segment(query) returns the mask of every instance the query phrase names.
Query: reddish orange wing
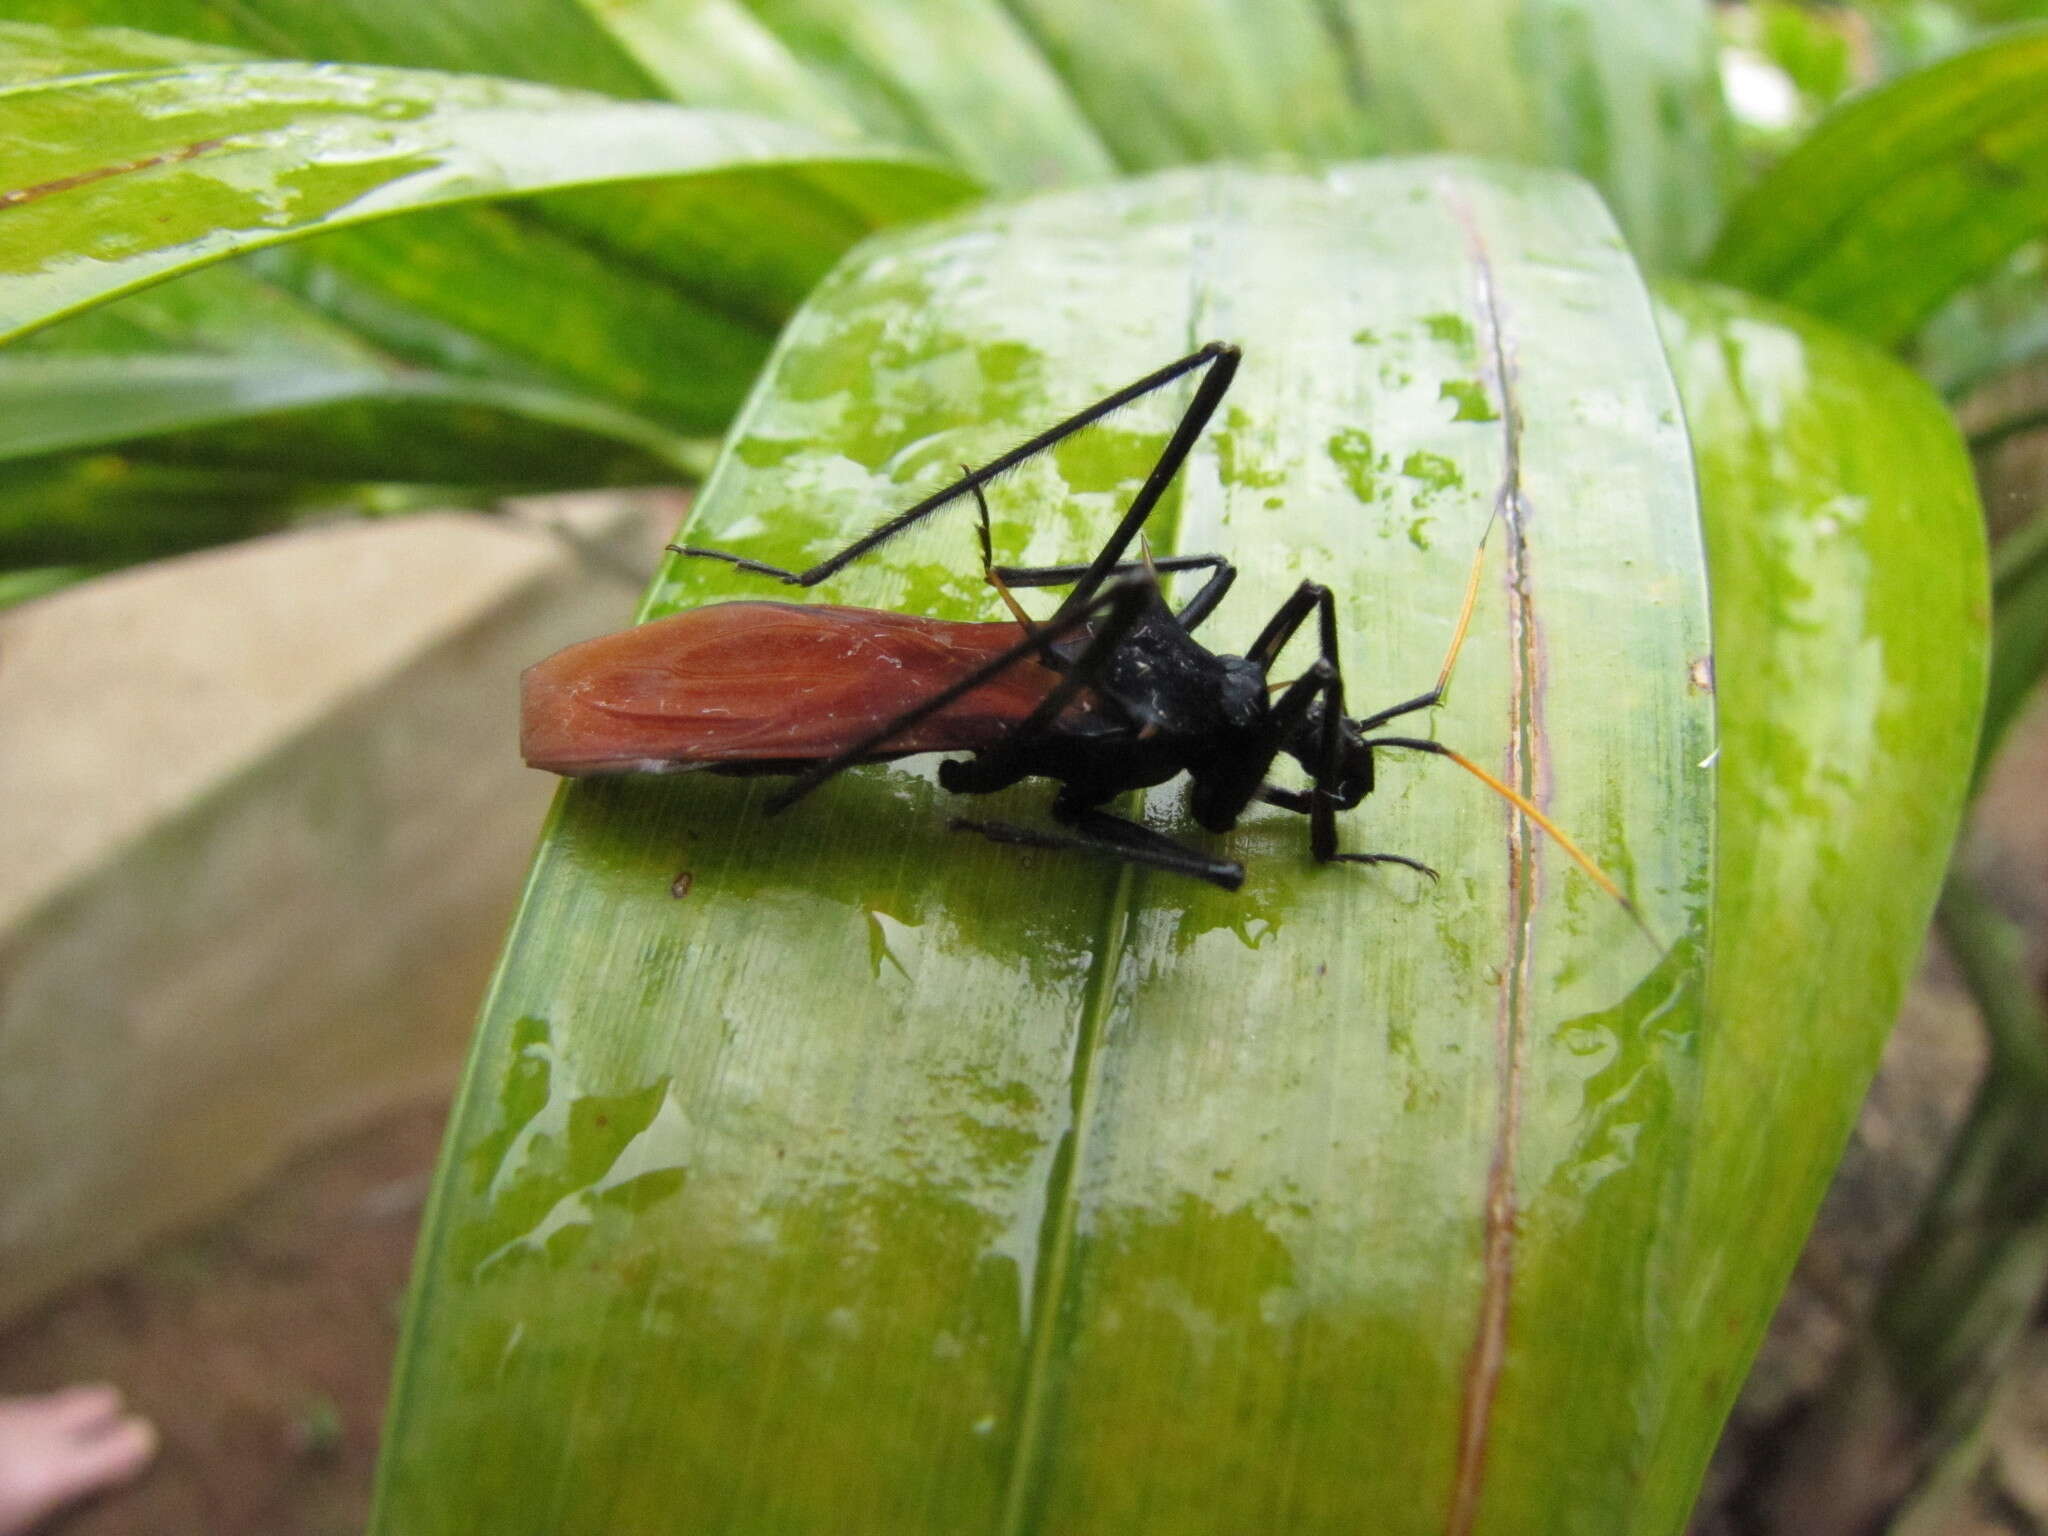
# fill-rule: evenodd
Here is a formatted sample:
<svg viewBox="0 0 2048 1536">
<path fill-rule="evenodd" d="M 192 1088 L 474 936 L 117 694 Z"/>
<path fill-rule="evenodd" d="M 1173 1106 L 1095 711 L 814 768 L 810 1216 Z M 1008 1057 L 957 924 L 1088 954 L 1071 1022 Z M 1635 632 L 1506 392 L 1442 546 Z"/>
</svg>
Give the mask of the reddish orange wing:
<svg viewBox="0 0 2048 1536">
<path fill-rule="evenodd" d="M 522 753 L 528 765 L 565 775 L 658 771 L 730 764 L 816 761 L 831 756 L 990 661 L 1023 638 L 1017 624 L 945 621 L 879 610 L 766 602 L 715 604 L 571 646 L 528 669 L 522 676 Z M 878 757 L 984 747 L 1028 714 L 1056 683 L 1058 674 L 1026 659 L 889 742 Z"/>
</svg>

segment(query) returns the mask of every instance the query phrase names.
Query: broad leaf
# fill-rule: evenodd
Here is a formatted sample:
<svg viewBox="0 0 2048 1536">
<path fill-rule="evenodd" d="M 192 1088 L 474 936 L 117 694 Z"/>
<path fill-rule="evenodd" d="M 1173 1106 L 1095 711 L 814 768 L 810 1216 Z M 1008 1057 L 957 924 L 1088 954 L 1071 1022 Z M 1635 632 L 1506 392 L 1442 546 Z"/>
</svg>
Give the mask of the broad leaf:
<svg viewBox="0 0 2048 1536">
<path fill-rule="evenodd" d="M 1155 548 L 1232 553 L 1244 574 L 1205 637 L 1238 649 L 1304 577 L 1336 587 L 1353 709 L 1426 688 L 1451 632 L 1472 554 L 1503 511 L 1450 705 L 1426 728 L 1526 784 L 1634 889 L 1655 941 L 1510 812 L 1439 762 L 1386 759 L 1379 792 L 1345 827 L 1348 845 L 1423 856 L 1445 876 L 1313 865 L 1298 816 L 1268 809 L 1226 841 L 1252 870 L 1243 893 L 950 835 L 928 764 L 861 770 L 772 822 L 755 783 L 703 777 L 578 786 L 561 801 L 485 1016 L 430 1219 L 388 1440 L 379 1530 L 585 1531 L 678 1527 L 794 1531 L 1527 1530 L 1568 1509 L 1577 1529 L 1619 1529 L 1696 1477 L 1705 1443 L 1660 1444 L 1667 1418 L 1727 1345 L 1677 1328 L 1702 1065 L 1713 771 L 1704 584 L 1689 454 L 1650 308 L 1596 199 L 1574 181 L 1448 162 L 1382 163 L 1301 176 L 1191 171 L 1004 207 L 864 245 L 798 316 L 701 501 L 691 538 L 788 563 L 816 557 L 956 472 L 1210 336 L 1246 347 L 1241 381 L 1154 533 Z M 1176 401 L 1156 399 L 999 482 L 993 496 L 999 557 L 1032 564 L 1087 553 L 1160 450 Z M 816 595 L 959 616 L 996 616 L 956 511 Z M 695 561 L 667 573 L 647 611 L 778 590 Z M 1147 820 L 1187 835 L 1171 789 L 1148 798 Z M 995 815 L 1042 818 L 1036 787 L 1001 799 Z"/>
<path fill-rule="evenodd" d="M 1723 289 L 1667 283 L 1660 313 L 1697 453 L 1713 590 L 1721 788 L 1713 911 L 1715 934 L 1696 1120 L 1697 1156 L 1684 1196 L 1675 1326 L 1690 1358 L 1677 1362 L 1657 1460 L 1671 1470 L 1700 1467 L 1742 1379 L 1850 1129 L 1919 952 L 1958 823 L 1983 702 L 1988 604 L 1982 520 L 1967 456 L 1941 403 L 1911 375 L 1869 348 L 1807 317 Z M 1654 1479 L 1642 1531 L 1678 1531 L 1691 1496 L 1687 1479 Z"/>
<path fill-rule="evenodd" d="M 1839 108 L 1732 208 L 1705 270 L 1714 279 L 1799 306 L 1882 344 L 1898 344 L 1953 294 L 1990 271 L 2048 219 L 2048 24 L 2015 29 L 1959 55 L 1895 80 Z"/>
</svg>

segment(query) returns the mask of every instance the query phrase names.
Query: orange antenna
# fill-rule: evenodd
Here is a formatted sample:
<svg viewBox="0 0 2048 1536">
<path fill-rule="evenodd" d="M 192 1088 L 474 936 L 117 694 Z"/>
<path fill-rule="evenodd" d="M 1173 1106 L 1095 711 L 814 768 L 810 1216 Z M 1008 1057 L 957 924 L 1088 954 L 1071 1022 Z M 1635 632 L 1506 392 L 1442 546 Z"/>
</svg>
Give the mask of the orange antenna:
<svg viewBox="0 0 2048 1536">
<path fill-rule="evenodd" d="M 1620 904 L 1654 945 L 1663 947 L 1630 897 L 1567 833 L 1529 799 L 1477 763 L 1441 743 L 1424 738 L 1380 737 L 1370 739 L 1370 745 L 1400 747 L 1429 752 L 1446 758 L 1481 781 L 1548 835 L 1599 887 Z"/>
<path fill-rule="evenodd" d="M 1470 569 L 1459 615 L 1433 692 L 1439 699 L 1446 691 L 1457 659 L 1464 643 L 1475 608 L 1492 528 L 1500 520 L 1496 511 L 1483 532 Z"/>
</svg>

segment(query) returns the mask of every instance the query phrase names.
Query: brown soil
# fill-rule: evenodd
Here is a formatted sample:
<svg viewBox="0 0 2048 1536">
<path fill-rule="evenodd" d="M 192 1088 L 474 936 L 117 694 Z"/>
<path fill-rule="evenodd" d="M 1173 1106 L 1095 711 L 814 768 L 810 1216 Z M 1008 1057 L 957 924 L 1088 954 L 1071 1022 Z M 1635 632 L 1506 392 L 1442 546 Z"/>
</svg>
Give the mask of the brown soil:
<svg viewBox="0 0 2048 1536">
<path fill-rule="evenodd" d="M 447 1107 L 436 1101 L 392 1114 L 302 1158 L 220 1222 L 156 1250 L 119 1273 L 77 1287 L 0 1336 L 0 1395 L 45 1390 L 80 1381 L 114 1381 L 162 1433 L 162 1451 L 144 1477 L 50 1522 L 36 1536 L 350 1536 L 364 1529 L 391 1364 L 420 1214 Z"/>
</svg>

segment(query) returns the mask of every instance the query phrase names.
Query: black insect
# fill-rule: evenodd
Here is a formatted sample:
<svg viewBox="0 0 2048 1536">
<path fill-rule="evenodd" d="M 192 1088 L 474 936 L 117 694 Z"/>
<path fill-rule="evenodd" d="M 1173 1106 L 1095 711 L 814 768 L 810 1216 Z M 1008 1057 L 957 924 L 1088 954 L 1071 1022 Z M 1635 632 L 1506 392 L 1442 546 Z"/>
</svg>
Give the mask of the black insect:
<svg viewBox="0 0 2048 1536">
<path fill-rule="evenodd" d="M 1063 831 L 960 818 L 950 824 L 1003 843 L 1088 850 L 1237 889 L 1244 868 L 1102 808 L 1122 794 L 1188 774 L 1193 818 L 1211 832 L 1229 831 L 1255 800 L 1306 815 L 1311 853 L 1322 863 L 1394 863 L 1435 876 L 1407 855 L 1340 851 L 1336 816 L 1373 792 L 1376 751 L 1395 748 L 1443 756 L 1476 775 L 1544 829 L 1604 888 L 1627 905 L 1616 885 L 1529 801 L 1469 760 L 1430 738 L 1379 732 L 1440 702 L 1476 597 L 1485 545 L 1475 558 L 1461 615 L 1435 686 L 1363 718 L 1347 716 L 1332 592 L 1305 580 L 1240 657 L 1211 652 L 1195 635 L 1232 586 L 1236 569 L 1220 555 L 1126 558 L 1229 387 L 1240 363 L 1239 348 L 1217 341 L 1140 379 L 957 480 L 800 574 L 715 549 L 670 548 L 811 588 L 953 500 L 972 493 L 980 509 L 983 570 L 1013 612 L 1014 623 L 962 623 L 867 609 L 757 602 L 719 603 L 569 648 L 526 673 L 522 741 L 528 763 L 566 774 L 667 771 L 795 774 L 765 807 L 782 811 L 849 766 L 919 753 L 969 749 L 973 756 L 940 764 L 940 785 L 958 794 L 990 794 L 1033 776 L 1061 783 L 1051 808 Z M 984 485 L 1128 404 L 1198 370 L 1201 382 L 1166 446 L 1114 531 L 1088 564 L 1021 568 L 994 566 Z M 1313 617 L 1317 659 L 1282 687 L 1269 676 L 1285 645 Z M 1070 586 L 1054 615 L 1033 620 L 1014 599 L 1012 588 Z M 1202 587 L 1176 611 L 1161 595 L 1159 574 L 1207 571 Z M 1284 753 L 1309 773 L 1306 792 L 1272 784 L 1267 776 Z"/>
</svg>

